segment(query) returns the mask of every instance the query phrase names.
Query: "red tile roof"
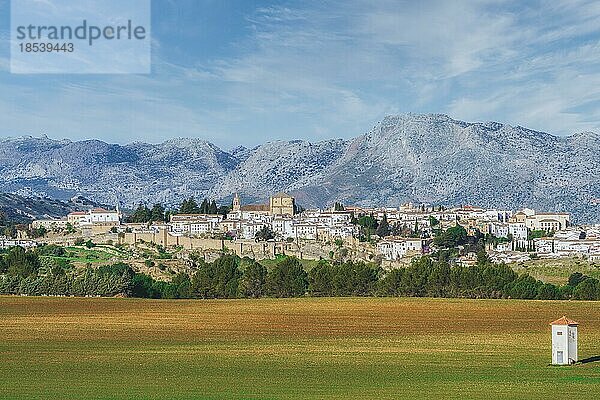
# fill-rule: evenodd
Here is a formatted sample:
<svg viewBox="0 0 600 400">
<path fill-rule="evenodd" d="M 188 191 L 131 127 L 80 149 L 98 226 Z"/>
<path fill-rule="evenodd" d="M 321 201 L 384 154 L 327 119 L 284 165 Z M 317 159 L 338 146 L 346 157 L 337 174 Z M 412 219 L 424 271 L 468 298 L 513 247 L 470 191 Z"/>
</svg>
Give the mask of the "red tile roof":
<svg viewBox="0 0 600 400">
<path fill-rule="evenodd" d="M 253 212 L 254 211 L 258 212 L 259 211 L 270 211 L 270 205 L 266 204 L 260 204 L 258 205 L 245 205 L 240 207 L 241 211 Z"/>
<path fill-rule="evenodd" d="M 563 316 L 563 317 L 550 323 L 550 325 L 579 325 L 579 323 L 573 320 L 568 319 L 566 316 Z"/>
</svg>

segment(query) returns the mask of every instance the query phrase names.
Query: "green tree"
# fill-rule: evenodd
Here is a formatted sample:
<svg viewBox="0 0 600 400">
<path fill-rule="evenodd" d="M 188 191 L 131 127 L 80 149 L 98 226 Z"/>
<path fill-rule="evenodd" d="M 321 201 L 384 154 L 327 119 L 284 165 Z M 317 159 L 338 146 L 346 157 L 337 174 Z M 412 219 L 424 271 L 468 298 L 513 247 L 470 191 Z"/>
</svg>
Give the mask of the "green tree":
<svg viewBox="0 0 600 400">
<path fill-rule="evenodd" d="M 239 269 L 239 257 L 230 255 L 223 255 L 210 264 L 200 260 L 196 261 L 197 270 L 192 279 L 192 292 L 195 297 L 208 298 L 233 298 L 237 297 L 239 284 L 239 280 L 242 274 Z"/>
<path fill-rule="evenodd" d="M 313 296 L 321 297 L 322 296 L 332 296 L 333 292 L 333 274 L 332 267 L 326 260 L 321 260 L 316 266 L 309 271 L 308 276 L 309 285 L 308 287 L 309 293 Z"/>
<path fill-rule="evenodd" d="M 538 293 L 538 288 L 543 284 L 534 278 L 527 274 L 523 274 L 518 277 L 515 281 L 508 285 L 507 291 L 509 296 L 512 298 L 523 299 L 535 299 Z"/>
<path fill-rule="evenodd" d="M 404 293 L 402 289 L 402 280 L 404 272 L 404 268 L 397 268 L 399 269 L 394 269 L 389 272 L 380 280 L 379 285 L 379 293 L 384 296 L 402 296 Z"/>
<path fill-rule="evenodd" d="M 217 214 L 225 216 L 232 210 L 232 206 L 224 205 L 220 206 L 218 208 Z"/>
<path fill-rule="evenodd" d="M 140 203 L 137 208 L 131 216 L 130 221 L 134 223 L 146 223 L 150 221 L 151 221 L 151 212 L 145 204 Z"/>
<path fill-rule="evenodd" d="M 580 300 L 598 300 L 600 297 L 600 288 L 599 281 L 594 278 L 587 278 L 579 283 L 575 288 L 573 292 L 573 297 Z"/>
<path fill-rule="evenodd" d="M 153 205 L 152 209 L 150 212 L 150 221 L 158 222 L 162 222 L 165 221 L 165 209 L 162 204 L 158 203 Z"/>
<path fill-rule="evenodd" d="M 562 295 L 560 289 L 554 285 L 550 284 L 544 284 L 539 286 L 537 295 L 535 299 L 542 300 L 553 300 L 562 299 Z"/>
<path fill-rule="evenodd" d="M 218 214 L 218 208 L 215 200 L 212 200 L 208 208 L 208 214 L 214 215 Z"/>
<path fill-rule="evenodd" d="M 209 203 L 207 199 L 205 198 L 204 198 L 201 204 L 200 209 L 200 213 L 203 214 L 209 214 Z"/>
<path fill-rule="evenodd" d="M 275 297 L 292 297 L 303 296 L 306 292 L 308 284 L 307 274 L 302 267 L 298 259 L 294 257 L 287 257 L 278 263 L 267 275 L 267 285 L 269 293 Z"/>
<path fill-rule="evenodd" d="M 7 272 L 8 267 L 5 260 L 5 256 L 4 258 L 1 254 L 0 257 L 0 274 L 3 274 Z"/>
<path fill-rule="evenodd" d="M 389 235 L 390 233 L 390 226 L 386 214 L 384 214 L 384 215 L 378 226 L 376 230 L 376 234 L 381 237 L 385 237 Z"/>
<path fill-rule="evenodd" d="M 413 259 L 410 265 L 406 269 L 402 277 L 402 290 L 406 295 L 419 297 L 426 295 L 426 286 L 428 281 L 429 273 L 432 267 L 432 260 L 428 257 L 422 257 Z"/>
<path fill-rule="evenodd" d="M 270 240 L 274 238 L 274 234 L 270 227 L 266 225 L 264 225 L 255 235 L 255 239 L 258 241 L 266 241 Z"/>
<path fill-rule="evenodd" d="M 17 234 L 17 230 L 15 226 L 13 225 L 8 225 L 10 226 L 5 227 L 3 231 L 4 236 L 5 236 L 8 238 L 16 238 Z"/>
<path fill-rule="evenodd" d="M 132 296 L 136 297 L 145 298 L 162 298 L 161 285 L 156 282 L 153 278 L 147 275 L 138 273 L 134 275 L 132 283 Z"/>
<path fill-rule="evenodd" d="M 435 262 L 429 269 L 429 273 L 427 278 L 426 287 L 427 294 L 432 297 L 446 297 L 450 291 L 450 280 L 451 270 L 449 264 L 445 262 Z"/>
<path fill-rule="evenodd" d="M 464 227 L 457 225 L 448 229 L 444 232 L 434 238 L 434 244 L 441 248 L 453 248 L 460 245 L 464 245 L 467 240 L 467 233 Z"/>
<path fill-rule="evenodd" d="M 589 276 L 585 275 L 580 272 L 575 272 L 570 275 L 568 279 L 568 285 L 574 288 L 580 283 L 589 278 Z"/>
<path fill-rule="evenodd" d="M 476 257 L 477 255 L 477 265 L 481 267 L 485 267 L 487 265 L 491 263 L 491 261 L 485 249 L 482 248 L 477 251 Z"/>
<path fill-rule="evenodd" d="M 67 254 L 64 247 L 52 244 L 43 244 L 45 245 L 38 246 L 35 250 L 37 254 L 41 256 L 63 257 Z"/>
<path fill-rule="evenodd" d="M 377 220 L 372 215 L 364 215 L 357 219 L 357 223 L 360 227 L 360 235 L 359 239 L 362 241 L 371 241 L 371 236 L 376 230 L 378 226 Z"/>
<path fill-rule="evenodd" d="M 265 295 L 265 287 L 267 275 L 267 269 L 261 264 L 253 260 L 246 261 L 246 266 L 241 278 L 239 281 L 239 285 L 238 289 L 240 296 L 244 297 L 257 298 Z"/>
<path fill-rule="evenodd" d="M 216 297 L 214 280 L 215 280 L 214 274 L 214 270 L 212 264 L 206 263 L 202 261 L 197 266 L 198 270 L 196 272 L 193 276 L 192 281 L 192 293 L 194 297 L 204 298 L 202 299 L 212 298 Z"/>
<path fill-rule="evenodd" d="M 198 207 L 198 205 L 193 196 L 188 199 L 184 200 L 180 206 L 179 213 L 182 214 L 197 214 L 201 213 L 200 207 Z"/>
<path fill-rule="evenodd" d="M 498 264 L 489 263 L 479 267 L 484 269 L 481 271 L 482 277 L 482 283 L 486 288 L 487 292 L 493 297 L 500 297 L 506 287 L 517 279 L 518 275 L 508 266 L 504 264 Z"/>
<path fill-rule="evenodd" d="M 224 255 L 212 262 L 212 267 L 214 271 L 214 278 L 213 282 L 215 295 L 220 298 L 235 298 L 238 292 L 239 280 L 241 273 L 238 268 L 239 258 L 236 256 L 228 255 Z"/>
<path fill-rule="evenodd" d="M 21 247 L 13 247 L 8 252 L 4 258 L 5 269 L 9 275 L 25 278 L 36 275 L 41 265 L 38 255 L 35 252 L 27 251 Z"/>
<path fill-rule="evenodd" d="M 192 293 L 191 286 L 191 281 L 188 274 L 183 272 L 181 272 L 175 276 L 172 281 L 172 284 L 174 288 L 174 297 L 182 299 L 191 298 Z"/>
<path fill-rule="evenodd" d="M 47 234 L 47 230 L 44 226 L 33 229 L 30 229 L 28 232 L 28 236 L 32 238 L 39 238 L 43 237 Z"/>
</svg>

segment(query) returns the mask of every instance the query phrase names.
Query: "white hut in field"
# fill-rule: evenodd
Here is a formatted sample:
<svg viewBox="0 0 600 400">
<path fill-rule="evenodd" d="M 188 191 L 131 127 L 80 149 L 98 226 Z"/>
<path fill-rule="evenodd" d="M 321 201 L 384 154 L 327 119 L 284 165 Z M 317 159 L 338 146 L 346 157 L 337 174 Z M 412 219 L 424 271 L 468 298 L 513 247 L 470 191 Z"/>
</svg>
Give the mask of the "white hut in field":
<svg viewBox="0 0 600 400">
<path fill-rule="evenodd" d="M 552 330 L 552 364 L 557 365 L 565 365 L 572 364 L 578 361 L 577 346 L 577 331 L 578 323 L 564 316 L 556 321 L 551 322 Z"/>
</svg>

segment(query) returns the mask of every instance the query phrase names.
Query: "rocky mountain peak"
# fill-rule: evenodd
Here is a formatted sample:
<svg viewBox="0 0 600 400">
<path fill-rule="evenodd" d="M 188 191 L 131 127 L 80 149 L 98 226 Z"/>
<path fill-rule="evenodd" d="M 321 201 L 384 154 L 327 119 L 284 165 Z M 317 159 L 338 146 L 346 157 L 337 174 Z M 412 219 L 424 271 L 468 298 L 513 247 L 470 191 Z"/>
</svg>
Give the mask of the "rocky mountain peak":
<svg viewBox="0 0 600 400">
<path fill-rule="evenodd" d="M 265 200 L 271 194 L 281 190 L 293 193 L 303 206 L 322 206 L 336 201 L 365 205 L 395 206 L 407 201 L 452 205 L 467 204 L 513 209 L 526 206 L 544 210 L 571 211 L 582 221 L 600 221 L 599 205 L 591 199 L 600 198 L 600 137 L 587 131 L 564 138 L 525 128 L 496 122 L 464 122 L 442 114 L 406 114 L 388 115 L 370 131 L 349 140 L 337 139 L 314 142 L 301 140 L 268 142 L 251 149 L 239 147 L 227 152 L 204 140 L 184 138 L 172 139 L 160 144 L 133 143 L 128 145 L 109 144 L 99 141 L 59 141 L 41 138 L 0 139 L 0 191 L 15 192 L 65 199 L 80 195 L 97 202 L 111 204 L 118 200 L 125 205 L 134 206 L 140 202 L 174 204 L 189 196 L 227 199 L 237 191 L 248 201 Z"/>
</svg>

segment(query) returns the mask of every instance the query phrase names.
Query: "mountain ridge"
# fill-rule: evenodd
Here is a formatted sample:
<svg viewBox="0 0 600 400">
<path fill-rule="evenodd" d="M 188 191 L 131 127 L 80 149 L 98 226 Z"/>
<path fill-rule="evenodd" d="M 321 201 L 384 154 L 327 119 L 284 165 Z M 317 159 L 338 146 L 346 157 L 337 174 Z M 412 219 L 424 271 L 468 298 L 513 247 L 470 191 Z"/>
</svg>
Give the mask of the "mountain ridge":
<svg viewBox="0 0 600 400">
<path fill-rule="evenodd" d="M 527 206 L 552 211 L 572 211 L 579 220 L 586 222 L 600 222 L 597 203 L 600 198 L 600 136 L 592 132 L 581 132 L 562 137 L 521 127 L 495 122 L 467 122 L 454 119 L 445 114 L 408 114 L 388 115 L 369 131 L 351 139 L 331 139 L 315 142 L 300 140 L 267 142 L 249 149 L 241 146 L 226 152 L 207 140 L 191 138 L 171 139 L 159 144 L 136 142 L 124 145 L 93 141 L 75 141 L 28 137 L 0 139 L 0 191 L 65 199 L 79 194 L 98 202 L 132 207 L 138 202 L 176 204 L 187 196 L 208 197 L 228 201 L 234 192 L 239 192 L 246 203 L 265 200 L 272 193 L 282 190 L 292 192 L 303 206 L 323 206 L 338 201 L 360 205 L 396 206 L 407 201 L 452 205 L 467 204 L 514 209 Z"/>
</svg>

